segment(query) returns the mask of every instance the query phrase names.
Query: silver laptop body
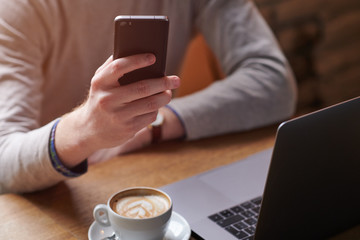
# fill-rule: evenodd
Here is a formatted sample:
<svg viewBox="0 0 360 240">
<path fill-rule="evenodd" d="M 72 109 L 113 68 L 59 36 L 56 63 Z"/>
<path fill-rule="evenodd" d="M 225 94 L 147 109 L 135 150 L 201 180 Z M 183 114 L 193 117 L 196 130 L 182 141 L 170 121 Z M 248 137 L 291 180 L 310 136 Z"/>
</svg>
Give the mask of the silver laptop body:
<svg viewBox="0 0 360 240">
<path fill-rule="evenodd" d="M 355 225 L 360 223 L 360 98 L 356 98 L 283 123 L 278 127 L 275 148 L 263 151 L 239 161 L 163 187 L 162 189 L 169 193 L 174 203 L 174 210 L 184 216 L 188 221 L 195 236 L 208 240 L 227 240 L 242 239 L 230 231 L 220 226 L 209 217 L 214 214 L 238 205 L 245 201 L 262 196 L 261 208 L 256 227 L 255 239 L 322 239 L 333 235 Z M 243 239 L 254 239 L 253 233 Z"/>
</svg>

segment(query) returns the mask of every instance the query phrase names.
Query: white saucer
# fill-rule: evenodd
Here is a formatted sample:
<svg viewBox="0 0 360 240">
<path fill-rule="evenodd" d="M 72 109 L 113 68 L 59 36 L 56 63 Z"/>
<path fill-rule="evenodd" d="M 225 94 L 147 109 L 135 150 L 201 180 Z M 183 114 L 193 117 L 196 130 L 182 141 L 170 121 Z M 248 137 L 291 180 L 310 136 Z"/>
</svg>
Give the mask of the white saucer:
<svg viewBox="0 0 360 240">
<path fill-rule="evenodd" d="M 189 240 L 191 234 L 191 230 L 189 225 L 187 221 L 179 214 L 173 211 L 168 230 L 165 235 L 164 240 Z M 91 225 L 88 232 L 88 236 L 89 240 L 100 240 L 107 237 L 111 236 L 115 233 L 114 232 L 111 227 L 104 227 L 100 225 L 95 221 L 91 224 Z"/>
</svg>

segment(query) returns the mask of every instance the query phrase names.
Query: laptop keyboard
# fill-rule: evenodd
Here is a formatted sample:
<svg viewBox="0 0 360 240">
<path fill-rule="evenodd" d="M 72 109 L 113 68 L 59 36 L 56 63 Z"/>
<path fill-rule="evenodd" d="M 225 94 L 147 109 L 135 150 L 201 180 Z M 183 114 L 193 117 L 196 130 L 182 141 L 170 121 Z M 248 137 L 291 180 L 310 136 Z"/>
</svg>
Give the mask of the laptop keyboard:
<svg viewBox="0 0 360 240">
<path fill-rule="evenodd" d="M 254 239 L 255 229 L 260 209 L 261 202 L 262 200 L 262 196 L 255 198 L 225 210 L 219 212 L 208 217 L 215 222 L 220 226 L 235 236 L 237 239 L 250 240 Z"/>
</svg>

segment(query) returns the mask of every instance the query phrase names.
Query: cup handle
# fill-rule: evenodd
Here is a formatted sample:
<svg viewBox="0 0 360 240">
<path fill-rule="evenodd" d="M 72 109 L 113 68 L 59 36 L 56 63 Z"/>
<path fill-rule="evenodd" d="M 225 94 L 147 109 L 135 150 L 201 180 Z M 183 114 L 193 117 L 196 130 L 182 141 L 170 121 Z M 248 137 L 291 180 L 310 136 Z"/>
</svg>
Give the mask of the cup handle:
<svg viewBox="0 0 360 240">
<path fill-rule="evenodd" d="M 99 204 L 94 208 L 93 212 L 93 216 L 96 221 L 101 225 L 106 227 L 111 225 L 109 220 L 108 213 L 107 205 L 103 204 Z"/>
</svg>

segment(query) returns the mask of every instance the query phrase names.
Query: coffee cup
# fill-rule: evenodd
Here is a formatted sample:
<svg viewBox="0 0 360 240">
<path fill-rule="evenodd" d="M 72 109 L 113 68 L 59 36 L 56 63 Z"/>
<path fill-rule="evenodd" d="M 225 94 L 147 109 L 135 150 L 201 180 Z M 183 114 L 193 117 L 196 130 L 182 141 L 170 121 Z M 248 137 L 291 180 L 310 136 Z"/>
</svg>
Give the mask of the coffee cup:
<svg viewBox="0 0 360 240">
<path fill-rule="evenodd" d="M 98 224 L 105 227 L 111 227 L 114 231 L 119 240 L 158 240 L 163 239 L 167 230 L 170 220 L 172 212 L 172 201 L 168 194 L 158 189 L 146 187 L 135 187 L 133 188 L 128 188 L 116 193 L 110 197 L 106 205 L 104 204 L 99 204 L 94 208 L 93 215 Z"/>
</svg>

